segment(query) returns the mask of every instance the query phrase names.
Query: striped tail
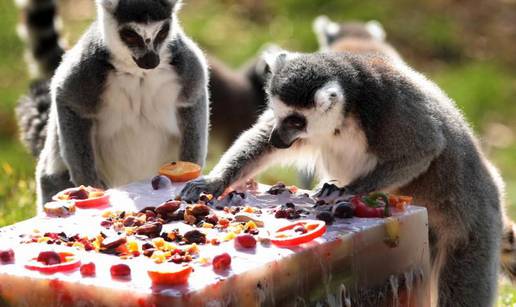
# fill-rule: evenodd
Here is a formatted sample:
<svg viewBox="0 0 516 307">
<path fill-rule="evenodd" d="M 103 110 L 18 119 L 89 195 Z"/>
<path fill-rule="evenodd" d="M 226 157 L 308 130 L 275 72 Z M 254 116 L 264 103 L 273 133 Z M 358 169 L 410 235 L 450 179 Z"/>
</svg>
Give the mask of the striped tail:
<svg viewBox="0 0 516 307">
<path fill-rule="evenodd" d="M 49 88 L 49 81 L 60 64 L 64 51 L 59 41 L 59 34 L 56 26 L 57 22 L 57 11 L 56 0 L 16 0 L 21 12 L 21 20 L 18 26 L 18 33 L 27 46 L 26 57 L 33 82 L 27 95 L 21 97 L 16 108 L 16 113 L 21 139 L 33 156 L 37 158 L 42 149 L 46 135 L 46 130 L 51 100 Z"/>
</svg>

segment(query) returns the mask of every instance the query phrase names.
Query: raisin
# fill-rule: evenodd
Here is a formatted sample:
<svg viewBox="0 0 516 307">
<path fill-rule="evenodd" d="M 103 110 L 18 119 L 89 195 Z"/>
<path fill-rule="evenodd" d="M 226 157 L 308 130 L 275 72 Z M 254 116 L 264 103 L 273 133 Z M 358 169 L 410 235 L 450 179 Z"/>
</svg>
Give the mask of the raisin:
<svg viewBox="0 0 516 307">
<path fill-rule="evenodd" d="M 192 230 L 185 233 L 184 236 L 185 241 L 190 244 L 194 243 L 198 244 L 202 244 L 206 243 L 206 235 L 198 230 Z"/>
</svg>

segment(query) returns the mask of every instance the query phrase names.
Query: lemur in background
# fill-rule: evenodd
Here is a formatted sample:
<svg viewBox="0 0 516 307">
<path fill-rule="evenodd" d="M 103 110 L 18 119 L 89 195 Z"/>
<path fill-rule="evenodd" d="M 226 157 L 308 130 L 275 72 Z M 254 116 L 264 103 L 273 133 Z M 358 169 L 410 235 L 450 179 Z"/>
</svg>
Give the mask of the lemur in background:
<svg viewBox="0 0 516 307">
<path fill-rule="evenodd" d="M 253 127 L 244 133 L 224 155 L 208 176 L 188 183 L 180 194 L 185 201 L 196 201 L 202 191 L 218 196 L 229 186 L 240 183 L 275 163 L 293 162 L 302 167 L 313 167 L 323 181 L 334 180 L 342 189 L 342 194 L 358 194 L 380 190 L 414 196 L 414 202 L 427 208 L 429 216 L 430 241 L 431 247 L 433 304 L 440 306 L 490 306 L 494 304 L 499 268 L 499 252 L 502 235 L 502 189 L 497 172 L 484 156 L 471 129 L 454 103 L 433 83 L 403 63 L 378 55 L 359 55 L 348 53 L 323 52 L 312 54 L 295 54 L 284 52 L 267 58 L 272 72 L 267 88 L 270 105 Z"/>
<path fill-rule="evenodd" d="M 163 163 L 176 159 L 194 162 L 203 165 L 206 159 L 208 136 L 208 117 L 207 66 L 202 52 L 183 32 L 177 20 L 176 12 L 180 4 L 178 0 L 97 0 L 97 19 L 90 27 L 74 47 L 65 54 L 52 79 L 50 87 L 51 101 L 45 142 L 38 159 L 36 174 L 38 201 L 39 205 L 49 200 L 52 195 L 65 188 L 82 184 L 100 187 L 112 187 L 151 177 Z M 18 115 L 23 126 L 25 116 L 33 114 L 37 108 L 37 99 L 23 99 L 18 109 Z M 41 1 L 33 0 L 28 4 L 34 7 L 42 7 Z M 45 1 L 49 5 L 53 5 L 53 1 Z"/>
</svg>

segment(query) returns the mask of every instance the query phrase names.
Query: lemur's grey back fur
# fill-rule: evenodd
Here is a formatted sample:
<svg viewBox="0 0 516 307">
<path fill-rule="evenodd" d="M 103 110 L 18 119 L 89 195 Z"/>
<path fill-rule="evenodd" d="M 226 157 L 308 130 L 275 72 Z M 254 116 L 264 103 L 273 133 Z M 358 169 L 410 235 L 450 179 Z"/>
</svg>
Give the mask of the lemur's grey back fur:
<svg viewBox="0 0 516 307">
<path fill-rule="evenodd" d="M 345 183 L 345 192 L 356 194 L 377 190 L 388 190 L 413 195 L 415 203 L 428 208 L 434 289 L 438 292 L 438 306 L 489 306 L 494 304 L 499 267 L 499 252 L 502 233 L 501 192 L 495 181 L 493 170 L 484 157 L 470 128 L 452 101 L 435 85 L 408 67 L 379 56 L 360 56 L 343 53 L 320 53 L 296 56 L 292 61 L 280 56 L 268 88 L 271 99 L 277 99 L 290 110 L 301 114 L 314 108 L 314 94 L 323 85 L 336 80 L 344 93 L 343 120 L 347 124 L 336 129 L 333 136 L 328 136 L 330 143 L 338 142 L 347 129 L 355 125 L 366 138 L 366 154 L 374 157 L 375 165 Z M 189 183 L 181 194 L 187 200 L 195 200 L 202 191 L 220 194 L 227 186 L 256 174 L 278 157 L 282 160 L 295 157 L 296 153 L 303 152 L 301 159 L 312 159 L 304 155 L 303 148 L 317 147 L 323 158 L 316 162 L 320 170 L 338 180 L 343 170 L 331 163 L 345 163 L 339 155 L 339 146 L 343 153 L 350 144 L 328 144 L 307 138 L 298 139 L 287 150 L 273 147 L 274 137 L 282 125 L 283 118 L 277 118 L 272 111 L 267 111 L 254 127 L 241 136 L 223 157 L 208 177 Z"/>
</svg>

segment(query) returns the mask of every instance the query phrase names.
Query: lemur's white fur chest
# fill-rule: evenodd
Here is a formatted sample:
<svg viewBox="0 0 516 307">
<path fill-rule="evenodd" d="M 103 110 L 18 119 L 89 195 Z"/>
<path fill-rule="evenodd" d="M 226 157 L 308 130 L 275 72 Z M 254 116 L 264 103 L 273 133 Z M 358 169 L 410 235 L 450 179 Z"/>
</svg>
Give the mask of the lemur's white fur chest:
<svg viewBox="0 0 516 307">
<path fill-rule="evenodd" d="M 311 145 L 319 149 L 316 169 L 320 177 L 323 181 L 336 180 L 339 186 L 344 186 L 348 184 L 352 181 L 371 172 L 377 166 L 377 159 L 375 155 L 368 152 L 368 146 L 366 137 L 362 129 L 358 128 L 358 124 L 354 118 L 350 117 L 345 119 L 343 125 L 338 134 L 317 139 L 311 140 Z"/>
<path fill-rule="evenodd" d="M 160 165 L 177 158 L 180 133 L 176 113 L 177 100 L 181 89 L 175 72 L 169 64 L 163 63 L 155 69 L 146 71 L 138 69 L 123 71 L 117 70 L 110 73 L 107 79 L 106 87 L 102 97 L 101 108 L 96 119 L 92 135 L 94 144 L 97 168 L 102 180 L 110 187 L 121 185 L 150 177 L 155 174 Z"/>
</svg>

